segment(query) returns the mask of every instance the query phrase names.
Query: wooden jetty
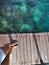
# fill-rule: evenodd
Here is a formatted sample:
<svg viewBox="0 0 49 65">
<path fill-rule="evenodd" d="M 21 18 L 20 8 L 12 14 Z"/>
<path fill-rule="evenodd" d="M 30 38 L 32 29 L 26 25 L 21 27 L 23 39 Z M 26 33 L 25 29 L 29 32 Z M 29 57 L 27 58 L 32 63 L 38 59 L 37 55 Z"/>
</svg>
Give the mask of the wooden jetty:
<svg viewBox="0 0 49 65">
<path fill-rule="evenodd" d="M 10 55 L 9 61 L 9 65 L 29 65 L 40 64 L 40 62 L 37 51 L 35 44 L 34 38 L 33 37 L 33 33 L 16 33 L 18 34 L 13 34 L 11 35 L 13 39 L 18 40 L 18 42 L 16 43 L 20 44 L 16 47 L 14 47 Z M 42 59 L 44 62 L 44 63 L 48 63 L 49 61 L 49 33 L 35 33 L 35 34 L 39 48 Z M 10 43 L 9 39 L 8 34 L 0 34 L 0 47 L 4 45 L 5 44 Z"/>
</svg>

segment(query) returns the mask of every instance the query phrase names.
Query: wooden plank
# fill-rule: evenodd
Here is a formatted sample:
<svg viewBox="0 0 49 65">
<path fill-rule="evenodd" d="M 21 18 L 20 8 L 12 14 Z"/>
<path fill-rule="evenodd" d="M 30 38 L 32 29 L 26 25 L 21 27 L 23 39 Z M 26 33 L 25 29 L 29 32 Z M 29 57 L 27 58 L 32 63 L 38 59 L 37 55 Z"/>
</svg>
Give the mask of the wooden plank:
<svg viewBox="0 0 49 65">
<path fill-rule="evenodd" d="M 36 37 L 37 43 L 39 50 L 40 56 L 41 54 L 41 50 L 40 39 L 40 35 L 37 34 Z M 40 63 L 40 59 L 38 55 L 38 63 Z M 37 50 L 37 49 L 36 48 L 36 50 Z M 38 53 L 37 52 L 37 54 L 38 54 Z"/>
<path fill-rule="evenodd" d="M 13 64 L 17 65 L 16 64 L 19 65 L 21 64 L 20 59 L 20 46 L 19 48 L 20 45 L 19 40 L 19 34 L 15 35 L 17 37 L 14 37 L 18 40 L 17 44 L 18 42 L 19 46 L 15 47 L 17 48 L 13 48 L 12 52 L 12 56 L 14 58 L 10 61 L 12 65 L 15 65 Z M 13 39 L 14 39 L 14 38 L 13 37 Z"/>
<path fill-rule="evenodd" d="M 48 33 L 44 33 L 43 37 L 44 45 L 43 43 L 44 51 L 44 58 L 45 56 L 44 61 L 45 63 L 48 62 L 47 55 L 47 51 L 46 44 L 47 44 L 45 36 L 46 38 L 47 34 Z"/>
<path fill-rule="evenodd" d="M 23 40 L 23 35 L 21 33 L 19 37 L 20 39 L 20 43 L 21 55 L 21 65 L 24 65 L 24 52 L 23 43 L 24 45 Z"/>
<path fill-rule="evenodd" d="M 44 62 L 44 53 L 43 42 L 43 34 L 41 34 L 40 38 L 40 42 L 41 46 L 40 44 L 41 48 L 40 50 L 42 59 Z"/>
<path fill-rule="evenodd" d="M 8 35 L 6 34 L 0 34 L 0 47 L 1 47 L 10 42 L 9 39 Z"/>
<path fill-rule="evenodd" d="M 46 54 L 48 55 L 45 56 L 46 60 L 47 63 L 49 61 L 48 57 L 49 58 L 48 50 L 49 48 L 48 37 L 49 36 L 45 35 L 45 40 L 46 50 Z"/>
<path fill-rule="evenodd" d="M 25 34 L 26 38 L 26 49 L 27 61 L 27 65 L 29 64 L 28 59 L 28 51 L 27 40 L 27 34 Z"/>
<path fill-rule="evenodd" d="M 18 40 L 18 44 L 19 44 L 17 47 L 16 54 L 17 52 L 17 56 L 16 59 L 17 57 L 16 63 L 17 65 L 21 65 L 21 51 L 20 44 L 20 40 L 19 36 L 21 35 L 17 34 L 16 35 L 16 39 Z"/>
<path fill-rule="evenodd" d="M 38 56 L 35 43 L 34 38 L 33 36 L 33 51 L 34 49 L 33 53 L 34 52 L 35 64 L 38 64 Z"/>
<path fill-rule="evenodd" d="M 28 61 L 27 54 L 27 49 L 26 45 L 27 41 L 26 38 L 26 34 L 23 34 L 23 36 L 24 42 L 23 40 L 24 44 L 24 65 L 28 65 Z"/>
<path fill-rule="evenodd" d="M 47 42 L 46 46 L 48 47 L 46 47 L 47 53 L 48 63 L 49 61 L 49 33 L 46 34 L 48 35 L 44 38 L 46 38 L 45 42 Z"/>
<path fill-rule="evenodd" d="M 30 44 L 31 42 L 30 41 L 29 34 L 27 34 L 27 46 L 28 58 L 28 65 L 31 65 L 31 53 Z"/>
<path fill-rule="evenodd" d="M 42 41 L 43 46 L 43 50 L 44 58 L 43 56 L 44 63 L 46 59 L 45 58 L 46 55 L 47 57 L 46 53 L 46 49 L 45 42 L 45 38 L 43 34 L 42 37 L 43 43 Z"/>
<path fill-rule="evenodd" d="M 30 38 L 31 44 L 31 65 L 35 64 L 35 60 L 34 53 L 35 55 L 34 50 L 34 45 L 32 44 L 34 44 L 33 40 L 33 36 L 31 32 L 30 34 Z"/>
</svg>

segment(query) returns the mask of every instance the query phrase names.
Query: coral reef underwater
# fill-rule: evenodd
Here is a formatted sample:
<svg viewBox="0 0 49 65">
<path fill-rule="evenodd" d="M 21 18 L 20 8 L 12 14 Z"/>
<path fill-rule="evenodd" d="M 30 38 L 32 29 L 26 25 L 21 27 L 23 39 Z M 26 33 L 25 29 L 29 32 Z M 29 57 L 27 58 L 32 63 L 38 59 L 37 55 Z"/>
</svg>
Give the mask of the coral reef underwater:
<svg viewBox="0 0 49 65">
<path fill-rule="evenodd" d="M 21 33 L 26 32 L 36 32 L 34 33 L 39 32 L 49 32 L 49 0 L 0 0 L 0 33 L 15 33 L 20 32 L 18 33 L 23 32 Z"/>
</svg>

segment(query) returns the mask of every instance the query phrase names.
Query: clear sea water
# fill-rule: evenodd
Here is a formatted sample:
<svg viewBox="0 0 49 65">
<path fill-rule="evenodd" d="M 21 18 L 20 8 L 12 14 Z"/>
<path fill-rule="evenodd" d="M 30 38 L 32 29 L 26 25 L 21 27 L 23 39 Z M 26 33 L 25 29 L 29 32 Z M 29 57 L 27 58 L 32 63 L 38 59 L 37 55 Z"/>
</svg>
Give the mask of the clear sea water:
<svg viewBox="0 0 49 65">
<path fill-rule="evenodd" d="M 0 33 L 12 33 L 23 32 L 21 33 L 26 32 L 36 32 L 34 33 L 39 32 L 49 32 L 49 0 L 0 0 Z"/>
</svg>

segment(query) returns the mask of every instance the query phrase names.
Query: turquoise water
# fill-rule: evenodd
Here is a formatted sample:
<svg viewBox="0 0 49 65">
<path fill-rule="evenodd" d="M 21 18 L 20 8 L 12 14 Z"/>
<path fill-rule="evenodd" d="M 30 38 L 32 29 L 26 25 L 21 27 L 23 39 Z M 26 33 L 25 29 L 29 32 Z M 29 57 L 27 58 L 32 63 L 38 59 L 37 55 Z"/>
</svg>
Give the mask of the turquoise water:
<svg viewBox="0 0 49 65">
<path fill-rule="evenodd" d="M 45 65 L 49 65 L 49 63 L 45 63 Z M 37 65 L 41 65 L 39 64 L 34 64 Z"/>
<path fill-rule="evenodd" d="M 23 32 L 21 33 L 26 32 L 36 32 L 34 33 L 39 32 L 49 32 L 49 0 L 0 0 L 0 33 L 12 33 Z"/>
</svg>

